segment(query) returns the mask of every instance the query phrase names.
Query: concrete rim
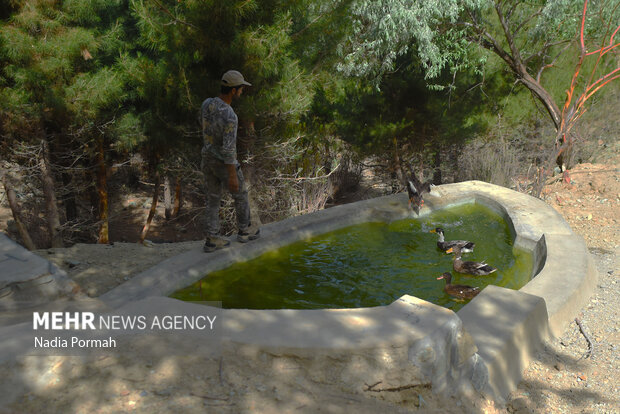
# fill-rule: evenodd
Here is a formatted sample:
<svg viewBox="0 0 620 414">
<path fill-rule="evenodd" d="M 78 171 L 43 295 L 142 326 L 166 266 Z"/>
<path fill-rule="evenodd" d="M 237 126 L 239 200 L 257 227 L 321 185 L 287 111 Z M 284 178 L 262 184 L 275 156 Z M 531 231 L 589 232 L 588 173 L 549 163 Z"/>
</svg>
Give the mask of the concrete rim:
<svg viewBox="0 0 620 414">
<path fill-rule="evenodd" d="M 474 388 L 499 401 L 518 385 L 523 370 L 544 340 L 551 335 L 559 335 L 592 294 L 597 278 L 595 267 L 582 238 L 574 233 L 558 212 L 542 201 L 506 188 L 478 181 L 435 186 L 420 213 L 421 217 L 435 210 L 468 203 L 481 203 L 502 215 L 513 229 L 516 246 L 532 252 L 534 263 L 531 281 L 519 291 L 490 286 L 457 313 L 465 331 L 470 334 L 477 348 L 477 362 L 468 368 Z M 241 245 L 209 255 L 194 251 L 172 258 L 145 272 L 99 298 L 113 308 L 149 296 L 165 296 L 199 279 L 209 272 L 227 267 L 234 262 L 254 258 L 267 251 L 325 232 L 372 220 L 390 221 L 410 217 L 405 194 L 397 194 L 341 206 L 267 225 L 262 230 L 261 242 Z M 321 320 L 328 324 L 345 313 L 354 320 L 373 309 L 301 311 L 272 310 L 252 311 L 238 310 L 223 310 L 233 320 L 252 320 L 255 324 L 257 312 L 275 323 L 280 328 L 266 340 L 259 325 L 255 325 L 239 324 L 239 334 L 231 334 L 231 340 L 261 347 L 294 349 L 298 351 L 336 346 L 328 340 L 319 343 L 295 329 L 296 321 Z M 322 332 L 321 338 L 339 337 L 340 341 L 336 349 L 355 348 L 359 343 L 355 334 L 348 340 L 340 335 L 342 327 L 336 324 L 332 333 Z M 499 326 L 492 322 L 500 319 L 503 313 L 507 322 Z M 383 346 L 396 338 L 387 334 L 383 339 Z M 411 297 L 403 297 L 395 302 L 409 302 Z M 295 340 L 283 332 L 295 332 Z M 526 304 L 515 310 L 514 303 Z M 372 346 L 378 346 L 382 340 L 378 340 Z M 290 311 L 296 316 L 289 320 Z"/>
<path fill-rule="evenodd" d="M 542 201 L 506 188 L 478 181 L 470 181 L 435 187 L 421 211 L 420 216 L 428 215 L 431 211 L 469 203 L 480 203 L 501 214 L 513 229 L 515 240 L 514 245 L 533 253 L 534 265 L 531 281 L 519 291 L 543 298 L 547 305 L 551 330 L 555 335 L 559 334 L 589 296 L 596 282 L 596 277 L 584 240 L 573 232 L 558 212 Z M 246 244 L 233 242 L 230 248 L 207 254 L 194 250 L 168 259 L 136 276 L 129 281 L 102 295 L 100 299 L 113 308 L 150 296 L 165 296 L 200 279 L 207 273 L 224 268 L 235 262 L 249 260 L 269 251 L 303 239 L 348 226 L 374 220 L 391 221 L 411 217 L 412 213 L 406 207 L 406 194 L 397 194 L 340 206 L 266 225 L 261 230 L 262 237 L 258 241 Z"/>
<path fill-rule="evenodd" d="M 516 246 L 532 252 L 534 261 L 531 281 L 518 291 L 490 285 L 457 313 L 406 294 L 389 305 L 373 308 L 313 310 L 269 310 L 217 309 L 223 321 L 223 340 L 254 355 L 263 352 L 289 357 L 332 361 L 335 355 L 341 355 L 343 367 L 351 376 L 341 379 L 357 390 L 363 385 L 361 377 L 351 374 L 351 366 L 365 378 L 391 378 L 395 386 L 413 378 L 426 381 L 438 392 L 464 392 L 475 389 L 500 402 L 515 388 L 534 353 L 550 335 L 559 335 L 590 297 L 596 285 L 597 273 L 583 239 L 574 233 L 559 214 L 543 201 L 505 188 L 477 181 L 435 186 L 420 213 L 421 217 L 435 210 L 468 203 L 480 203 L 496 211 L 506 219 L 514 233 Z M 207 273 L 224 268 L 237 261 L 247 260 L 299 240 L 367 221 L 390 221 L 411 217 L 405 194 L 397 194 L 336 207 L 263 226 L 260 241 L 244 244 L 233 242 L 230 248 L 206 255 L 199 248 L 165 260 L 98 298 L 110 309 L 120 312 L 138 301 L 154 311 L 173 307 L 195 310 L 199 305 L 169 299 L 167 295 L 202 278 Z M 2 329 L 12 335 L 16 355 L 20 353 L 21 343 L 17 336 L 28 337 L 27 328 L 14 326 Z M 326 365 L 317 363 L 316 368 L 319 373 Z"/>
</svg>

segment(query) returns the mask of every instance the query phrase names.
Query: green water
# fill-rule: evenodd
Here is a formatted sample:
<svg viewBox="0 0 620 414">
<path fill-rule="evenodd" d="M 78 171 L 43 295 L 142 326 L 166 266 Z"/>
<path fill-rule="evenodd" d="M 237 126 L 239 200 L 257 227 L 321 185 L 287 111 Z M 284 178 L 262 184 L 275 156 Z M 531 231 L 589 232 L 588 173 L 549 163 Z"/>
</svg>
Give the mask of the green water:
<svg viewBox="0 0 620 414">
<path fill-rule="evenodd" d="M 435 279 L 445 271 L 453 272 L 452 283 L 483 287 L 491 284 L 519 290 L 528 281 L 533 264 L 531 254 L 522 250 L 513 248 L 513 236 L 503 218 L 480 204 L 469 204 L 435 212 L 425 218 L 399 220 L 389 224 L 374 222 L 352 226 L 289 245 L 246 262 L 237 263 L 225 269 L 208 274 L 204 279 L 174 293 L 171 297 L 188 301 L 221 301 L 223 308 L 265 309 L 287 309 L 350 308 L 387 305 L 406 293 L 456 311 L 466 303 L 450 297 L 443 290 L 445 281 Z M 443 227 L 447 240 L 462 239 L 474 241 L 476 245 L 474 252 L 463 255 L 463 260 L 485 261 L 499 270 L 488 276 L 469 276 L 456 273 L 452 268 L 452 257 L 436 249 L 437 235 L 428 231 L 436 227 Z"/>
</svg>

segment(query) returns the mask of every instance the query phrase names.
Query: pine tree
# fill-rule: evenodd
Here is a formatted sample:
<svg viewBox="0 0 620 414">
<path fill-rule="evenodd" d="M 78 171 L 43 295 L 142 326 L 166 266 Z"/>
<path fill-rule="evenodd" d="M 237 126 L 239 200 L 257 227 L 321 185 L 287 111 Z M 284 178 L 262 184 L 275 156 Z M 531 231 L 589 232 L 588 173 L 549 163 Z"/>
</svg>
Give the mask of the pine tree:
<svg viewBox="0 0 620 414">
<path fill-rule="evenodd" d="M 0 116 L 7 154 L 11 154 L 10 149 L 20 145 L 32 145 L 41 141 L 50 148 L 48 176 L 43 178 L 47 189 L 56 180 L 53 191 L 66 207 L 65 219 L 78 221 L 75 195 L 87 189 L 82 187 L 95 180 L 82 180 L 76 170 L 86 167 L 94 176 L 98 147 L 92 143 L 102 140 L 105 144 L 104 151 L 116 138 L 112 126 L 123 113 L 122 105 L 128 97 L 126 81 L 116 62 L 116 56 L 127 47 L 126 22 L 129 15 L 123 1 L 84 0 L 62 2 L 33 1 L 20 3 L 20 8 L 6 21 L 1 24 L 0 49 L 3 64 L 0 80 L 3 84 L 0 107 Z M 48 207 L 58 208 L 52 201 Z M 51 214 L 50 219 L 58 215 Z"/>
</svg>

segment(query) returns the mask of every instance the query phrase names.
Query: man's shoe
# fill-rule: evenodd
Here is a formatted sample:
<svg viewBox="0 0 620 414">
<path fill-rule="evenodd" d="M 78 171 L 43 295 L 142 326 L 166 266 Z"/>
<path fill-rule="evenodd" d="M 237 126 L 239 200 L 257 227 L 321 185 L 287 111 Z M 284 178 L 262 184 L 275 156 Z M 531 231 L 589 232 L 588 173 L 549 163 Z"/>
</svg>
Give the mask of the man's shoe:
<svg viewBox="0 0 620 414">
<path fill-rule="evenodd" d="M 258 226 L 254 226 L 250 225 L 245 231 L 239 231 L 237 236 L 237 240 L 242 243 L 246 243 L 252 240 L 258 239 L 260 236 L 260 230 Z"/>
<path fill-rule="evenodd" d="M 209 236 L 208 238 L 207 236 L 203 250 L 205 252 L 212 252 L 216 250 L 221 249 L 230 245 L 229 241 L 223 238 L 216 236 Z"/>
</svg>

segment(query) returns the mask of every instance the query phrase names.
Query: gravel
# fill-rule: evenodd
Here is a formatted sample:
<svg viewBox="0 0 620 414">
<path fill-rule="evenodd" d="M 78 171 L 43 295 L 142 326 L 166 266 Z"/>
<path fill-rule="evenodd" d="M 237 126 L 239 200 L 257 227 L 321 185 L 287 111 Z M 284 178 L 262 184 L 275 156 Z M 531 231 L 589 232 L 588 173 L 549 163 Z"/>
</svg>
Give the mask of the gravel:
<svg viewBox="0 0 620 414">
<path fill-rule="evenodd" d="M 586 307 L 577 315 L 586 333 L 591 338 L 593 345 L 591 354 L 588 358 L 589 345 L 576 322 L 571 323 L 560 337 L 548 341 L 544 348 L 524 372 L 523 380 L 512 394 L 506 407 L 507 411 L 513 413 L 620 413 L 620 354 L 618 353 L 620 341 L 620 325 L 617 318 L 620 313 L 620 287 L 618 261 L 618 250 L 606 250 L 593 247 L 590 251 L 594 259 L 599 273 L 599 281 L 595 293 Z"/>
</svg>

